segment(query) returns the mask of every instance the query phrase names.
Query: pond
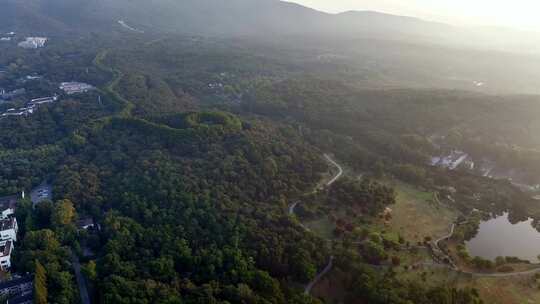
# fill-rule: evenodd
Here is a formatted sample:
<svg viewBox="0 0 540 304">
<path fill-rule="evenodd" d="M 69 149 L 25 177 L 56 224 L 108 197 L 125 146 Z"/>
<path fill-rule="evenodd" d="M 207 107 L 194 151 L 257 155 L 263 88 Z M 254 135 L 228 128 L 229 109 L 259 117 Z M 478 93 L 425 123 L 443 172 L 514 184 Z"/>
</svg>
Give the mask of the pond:
<svg viewBox="0 0 540 304">
<path fill-rule="evenodd" d="M 532 219 L 514 224 L 509 221 L 508 212 L 503 215 L 480 223 L 478 234 L 472 239 L 465 243 L 471 257 L 478 256 L 487 259 L 493 260 L 498 256 L 511 256 L 537 263 L 540 252 L 540 234 L 532 225 Z"/>
</svg>

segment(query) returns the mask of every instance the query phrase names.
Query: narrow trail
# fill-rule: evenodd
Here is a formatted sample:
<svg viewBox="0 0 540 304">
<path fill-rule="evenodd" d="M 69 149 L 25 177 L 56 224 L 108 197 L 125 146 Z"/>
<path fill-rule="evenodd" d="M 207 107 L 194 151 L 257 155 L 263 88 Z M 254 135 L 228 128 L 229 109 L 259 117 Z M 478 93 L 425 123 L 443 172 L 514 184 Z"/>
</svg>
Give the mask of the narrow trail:
<svg viewBox="0 0 540 304">
<path fill-rule="evenodd" d="M 338 168 L 338 172 L 326 185 L 326 186 L 330 186 L 338 180 L 343 174 L 343 168 L 336 162 L 327 154 L 324 154 L 324 156 L 328 162 L 329 162 L 333 165 Z"/>
<path fill-rule="evenodd" d="M 442 241 L 449 239 L 453 236 L 455 229 L 456 225 L 453 223 L 451 226 L 449 234 L 445 235 L 446 236 L 441 237 L 433 242 L 434 246 L 434 248 L 440 252 L 446 259 L 450 264 L 451 268 L 454 270 L 459 271 L 459 267 L 455 264 L 452 258 L 444 251 L 440 248 L 439 243 Z"/>
<path fill-rule="evenodd" d="M 309 295 L 313 287 L 330 271 L 333 267 L 334 256 L 332 255 L 329 259 L 328 263 L 323 270 L 318 273 L 313 280 L 306 285 L 304 292 L 304 294 Z M 342 177 L 343 173 L 343 168 L 336 162 L 327 154 L 322 155 L 327 161 L 338 169 L 338 173 L 328 181 L 325 185 L 327 187 L 331 186 L 334 183 L 340 178 Z M 294 211 L 295 211 L 296 206 L 301 202 L 297 201 L 289 206 L 288 212 L 290 216 L 295 215 Z M 299 223 L 300 226 L 307 231 L 310 231 L 310 229 L 300 222 Z M 315 190 L 316 193 L 319 190 Z"/>
<path fill-rule="evenodd" d="M 299 203 L 298 201 L 289 206 L 289 210 L 288 211 L 289 215 L 294 215 L 294 210 Z"/>
<path fill-rule="evenodd" d="M 323 154 L 324 157 L 327 161 L 338 169 L 338 173 L 328 181 L 325 185 L 327 187 L 331 186 L 334 183 L 340 178 L 342 177 L 343 173 L 344 172 L 342 167 L 336 162 L 327 154 Z M 294 211 L 296 207 L 296 206 L 301 202 L 297 201 L 292 204 L 289 207 L 288 211 L 289 215 L 294 215 Z M 319 190 L 317 189 L 313 192 L 318 192 Z"/>
</svg>

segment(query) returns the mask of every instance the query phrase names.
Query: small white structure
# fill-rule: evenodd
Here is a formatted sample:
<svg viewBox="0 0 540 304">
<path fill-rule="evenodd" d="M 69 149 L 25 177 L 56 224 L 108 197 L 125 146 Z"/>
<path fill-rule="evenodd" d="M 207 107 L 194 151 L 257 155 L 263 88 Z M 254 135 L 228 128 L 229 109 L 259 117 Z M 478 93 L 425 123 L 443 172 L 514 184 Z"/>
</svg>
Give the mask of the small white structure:
<svg viewBox="0 0 540 304">
<path fill-rule="evenodd" d="M 77 227 L 80 229 L 89 230 L 87 229 L 93 228 L 95 227 L 94 222 L 92 218 L 84 218 L 77 221 Z"/>
<path fill-rule="evenodd" d="M 65 92 L 66 94 L 70 95 L 78 93 L 84 93 L 94 89 L 95 88 L 91 85 L 85 83 L 77 82 L 62 82 L 59 88 Z"/>
<path fill-rule="evenodd" d="M 0 220 L 6 219 L 11 216 L 14 215 L 17 202 L 20 197 L 16 195 L 12 195 L 14 196 L 9 196 L 0 198 Z M 22 197 L 23 199 L 24 197 L 24 193 Z"/>
<path fill-rule="evenodd" d="M 30 49 L 35 49 L 44 47 L 49 38 L 44 37 L 27 37 L 26 40 L 19 43 L 18 46 L 23 48 Z"/>
</svg>

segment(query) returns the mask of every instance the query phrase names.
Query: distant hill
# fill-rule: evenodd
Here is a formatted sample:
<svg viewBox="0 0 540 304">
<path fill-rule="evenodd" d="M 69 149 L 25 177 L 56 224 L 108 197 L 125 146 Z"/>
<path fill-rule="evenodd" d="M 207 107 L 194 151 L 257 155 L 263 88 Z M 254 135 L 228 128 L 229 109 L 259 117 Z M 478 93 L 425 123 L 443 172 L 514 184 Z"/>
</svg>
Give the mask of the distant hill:
<svg viewBox="0 0 540 304">
<path fill-rule="evenodd" d="M 214 36 L 245 36 L 271 39 L 276 36 L 314 36 L 320 38 L 334 38 L 342 39 L 369 38 L 449 45 L 518 50 L 520 51 L 535 50 L 532 46 L 540 45 L 534 33 L 527 34 L 510 31 L 481 29 L 471 30 L 409 17 L 398 16 L 368 11 L 328 14 L 296 4 L 275 0 L 159 0 L 152 1 L 142 0 L 3 0 L 0 11 L 0 30 L 49 32 L 60 31 L 64 32 L 93 31 L 105 32 L 121 28 L 118 20 L 123 20 L 130 26 L 148 32 L 172 32 L 186 34 Z"/>
</svg>

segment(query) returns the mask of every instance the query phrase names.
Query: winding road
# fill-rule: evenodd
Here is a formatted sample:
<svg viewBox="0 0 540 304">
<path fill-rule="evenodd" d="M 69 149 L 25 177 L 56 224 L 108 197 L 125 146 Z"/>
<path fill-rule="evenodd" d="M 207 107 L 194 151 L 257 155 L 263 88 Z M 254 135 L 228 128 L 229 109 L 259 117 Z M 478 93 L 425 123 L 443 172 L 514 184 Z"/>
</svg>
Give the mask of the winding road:
<svg viewBox="0 0 540 304">
<path fill-rule="evenodd" d="M 313 287 L 331 270 L 333 266 L 334 256 L 330 256 L 328 263 L 322 271 L 317 274 L 313 280 L 306 285 L 304 292 L 307 296 L 310 294 Z M 338 169 L 338 173 L 331 179 L 326 183 L 326 187 L 330 186 L 338 180 L 343 174 L 343 168 L 336 162 L 327 154 L 322 155 L 327 161 Z M 296 207 L 299 203 L 301 202 L 297 201 L 289 206 L 288 214 L 292 216 Z M 309 228 L 304 225 L 299 221 L 300 226 L 309 232 Z"/>
<path fill-rule="evenodd" d="M 305 287 L 304 294 L 308 295 L 310 294 L 313 287 L 331 270 L 333 266 L 334 256 L 331 256 L 329 260 L 329 262 L 323 270 Z"/>
</svg>

